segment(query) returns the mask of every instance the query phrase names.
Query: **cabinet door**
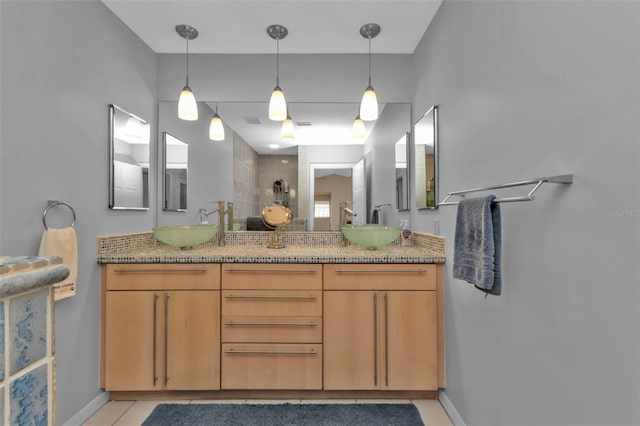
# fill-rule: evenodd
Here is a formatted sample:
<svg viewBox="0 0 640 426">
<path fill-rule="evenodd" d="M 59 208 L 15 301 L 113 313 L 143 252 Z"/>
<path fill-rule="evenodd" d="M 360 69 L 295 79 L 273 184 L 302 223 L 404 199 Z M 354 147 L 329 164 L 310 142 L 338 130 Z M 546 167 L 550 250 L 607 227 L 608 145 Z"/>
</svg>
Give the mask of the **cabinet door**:
<svg viewBox="0 0 640 426">
<path fill-rule="evenodd" d="M 381 382 L 383 390 L 436 390 L 438 386 L 436 291 L 390 291 L 380 293 L 383 314 L 382 323 L 384 330 L 382 335 L 384 348 L 382 362 L 383 377 Z"/>
<path fill-rule="evenodd" d="M 332 390 L 362 390 L 379 389 L 380 385 L 379 365 L 380 349 L 379 334 L 377 317 L 379 313 L 378 301 L 379 293 L 371 291 L 324 291 L 324 388 Z"/>
<path fill-rule="evenodd" d="M 158 332 L 160 325 L 160 305 L 158 299 L 162 293 L 146 291 L 107 291 L 106 296 L 105 353 L 105 389 L 110 390 L 159 390 L 163 386 L 158 378 L 160 366 L 157 361 L 156 343 L 160 336 Z"/>
<path fill-rule="evenodd" d="M 163 353 L 164 363 L 163 387 L 168 390 L 216 390 L 220 388 L 220 360 L 219 356 L 220 334 L 219 322 L 220 314 L 220 291 L 171 291 L 163 293 L 164 339 Z"/>
</svg>

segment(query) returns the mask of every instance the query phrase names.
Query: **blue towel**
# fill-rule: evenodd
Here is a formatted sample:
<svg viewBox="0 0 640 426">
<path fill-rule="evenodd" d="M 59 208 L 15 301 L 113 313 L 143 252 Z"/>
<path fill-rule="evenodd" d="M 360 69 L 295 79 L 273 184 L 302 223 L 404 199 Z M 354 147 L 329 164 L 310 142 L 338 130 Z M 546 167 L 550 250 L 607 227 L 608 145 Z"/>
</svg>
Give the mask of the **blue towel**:
<svg viewBox="0 0 640 426">
<path fill-rule="evenodd" d="M 493 194 L 486 197 L 465 199 L 460 201 L 457 214 L 454 247 L 453 277 L 464 280 L 475 285 L 479 289 L 489 294 L 500 295 L 501 291 L 501 232 L 499 203 L 494 202 L 496 198 Z"/>
</svg>

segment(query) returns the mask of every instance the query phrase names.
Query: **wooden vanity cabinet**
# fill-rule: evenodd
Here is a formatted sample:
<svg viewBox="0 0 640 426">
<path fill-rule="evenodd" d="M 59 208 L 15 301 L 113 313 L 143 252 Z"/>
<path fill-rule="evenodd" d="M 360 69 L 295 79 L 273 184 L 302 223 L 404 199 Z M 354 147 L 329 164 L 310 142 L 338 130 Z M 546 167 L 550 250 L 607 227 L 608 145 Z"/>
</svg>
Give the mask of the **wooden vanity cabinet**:
<svg viewBox="0 0 640 426">
<path fill-rule="evenodd" d="M 219 378 L 220 264 L 107 264 L 103 270 L 103 335 L 101 383 L 104 389 L 118 391 L 167 390 L 219 390 Z"/>
<path fill-rule="evenodd" d="M 322 390 L 322 265 L 316 264 L 222 264 L 221 335 L 221 389 L 269 390 L 278 389 Z"/>
<path fill-rule="evenodd" d="M 437 269 L 436 265 L 400 264 L 325 264 L 324 269 L 324 390 L 437 390 L 439 385 Z"/>
</svg>

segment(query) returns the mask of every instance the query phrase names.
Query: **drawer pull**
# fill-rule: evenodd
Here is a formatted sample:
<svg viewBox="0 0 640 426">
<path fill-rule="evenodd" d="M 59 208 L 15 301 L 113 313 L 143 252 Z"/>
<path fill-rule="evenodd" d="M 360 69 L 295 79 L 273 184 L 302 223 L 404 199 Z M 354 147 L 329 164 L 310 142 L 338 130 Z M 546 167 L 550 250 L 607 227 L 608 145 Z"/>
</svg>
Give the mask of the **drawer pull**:
<svg viewBox="0 0 640 426">
<path fill-rule="evenodd" d="M 114 271 L 118 273 L 203 273 L 207 272 L 207 268 L 193 268 L 191 269 L 115 269 Z"/>
<path fill-rule="evenodd" d="M 263 268 L 265 269 L 243 268 L 227 268 L 224 272 L 249 272 L 272 273 L 315 273 L 319 271 L 315 269 L 286 269 L 288 268 L 271 269 Z"/>
<path fill-rule="evenodd" d="M 313 327 L 317 326 L 317 323 L 312 321 L 308 322 L 244 322 L 230 321 L 225 323 L 225 325 L 232 326 L 292 326 L 309 327 Z"/>
<path fill-rule="evenodd" d="M 314 295 L 305 296 L 285 295 L 282 296 L 274 295 L 226 295 L 223 297 L 226 299 L 241 299 L 248 300 L 246 299 L 269 300 L 314 300 L 318 298 Z"/>
<path fill-rule="evenodd" d="M 317 353 L 315 350 L 311 349 L 307 351 L 299 350 L 285 350 L 281 351 L 273 350 L 238 350 L 230 349 L 223 352 L 230 354 L 253 354 L 276 355 L 316 355 Z"/>
<path fill-rule="evenodd" d="M 427 273 L 428 271 L 424 269 L 394 269 L 390 270 L 376 269 L 336 269 L 335 273 L 414 273 L 416 274 Z"/>
</svg>

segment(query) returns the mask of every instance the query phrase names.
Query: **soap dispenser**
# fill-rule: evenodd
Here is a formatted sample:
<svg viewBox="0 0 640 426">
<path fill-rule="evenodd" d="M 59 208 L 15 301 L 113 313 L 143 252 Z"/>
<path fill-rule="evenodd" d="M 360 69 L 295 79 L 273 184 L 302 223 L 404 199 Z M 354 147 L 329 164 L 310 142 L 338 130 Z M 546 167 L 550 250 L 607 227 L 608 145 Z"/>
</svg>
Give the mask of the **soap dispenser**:
<svg viewBox="0 0 640 426">
<path fill-rule="evenodd" d="M 411 246 L 412 244 L 411 235 L 411 231 L 409 228 L 407 219 L 405 219 L 400 221 L 400 225 L 402 230 L 401 233 L 401 245 L 404 246 Z"/>
</svg>

